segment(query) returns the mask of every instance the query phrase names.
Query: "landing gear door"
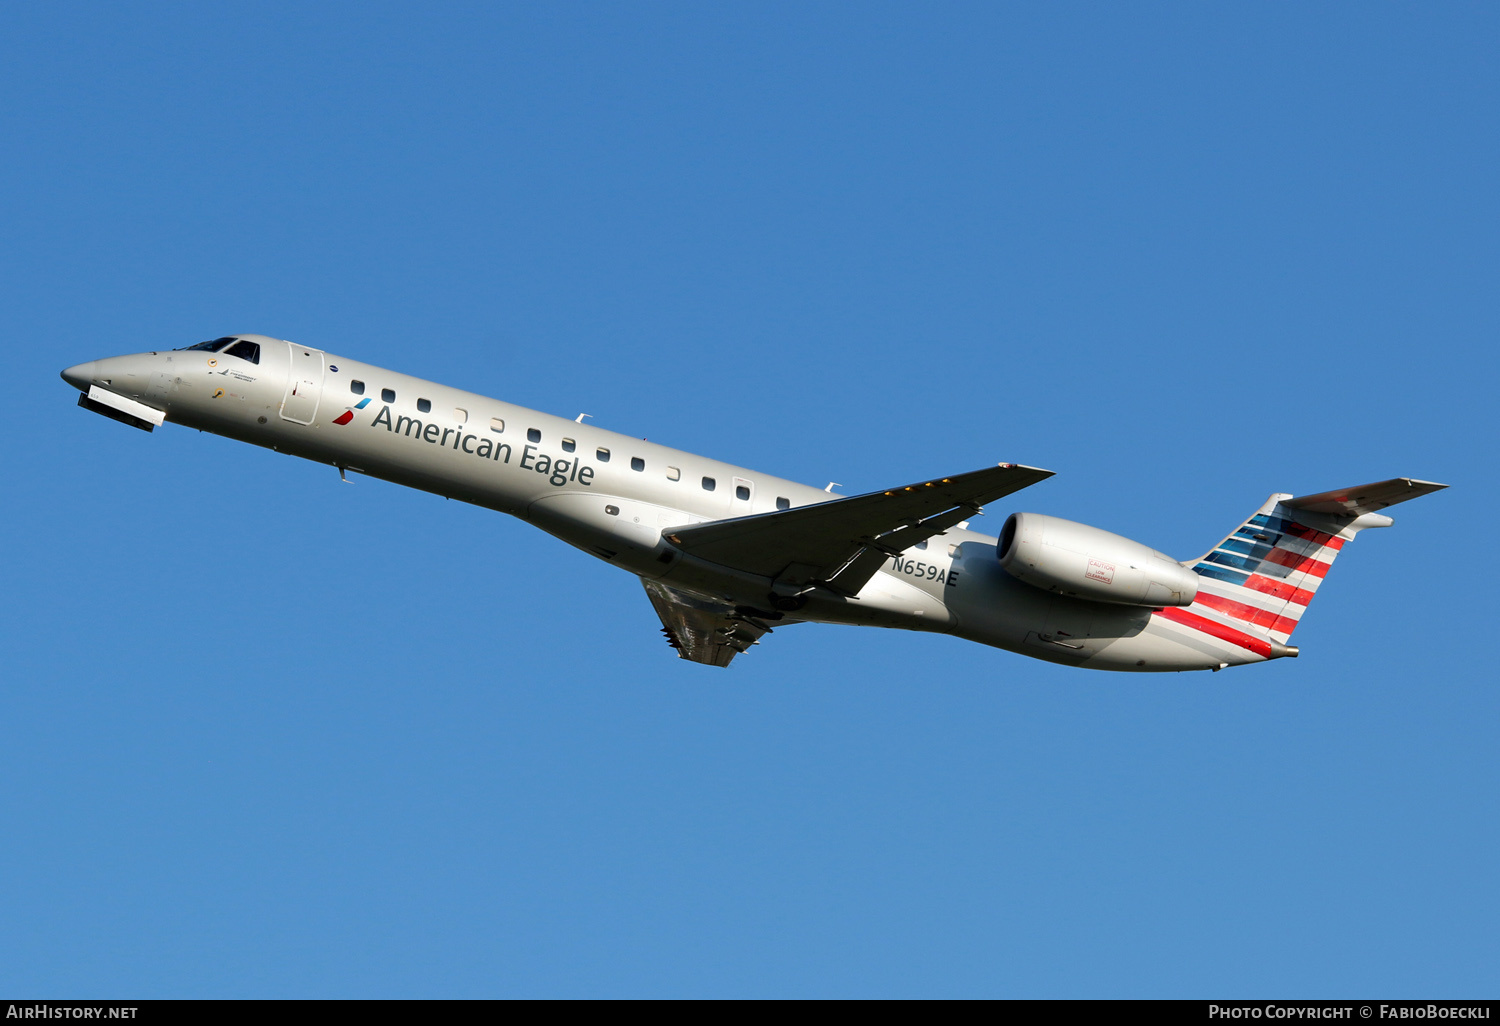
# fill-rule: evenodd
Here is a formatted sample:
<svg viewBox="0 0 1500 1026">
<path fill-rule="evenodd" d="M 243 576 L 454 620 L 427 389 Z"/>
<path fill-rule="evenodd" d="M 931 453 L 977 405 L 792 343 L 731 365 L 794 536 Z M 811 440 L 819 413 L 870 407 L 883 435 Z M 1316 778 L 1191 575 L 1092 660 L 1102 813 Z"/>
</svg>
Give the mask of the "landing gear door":
<svg viewBox="0 0 1500 1026">
<path fill-rule="evenodd" d="M 286 391 L 281 410 L 282 419 L 299 424 L 311 424 L 315 417 L 320 400 L 325 371 L 324 353 L 318 350 L 289 343 L 290 355 L 290 368 Z"/>
</svg>

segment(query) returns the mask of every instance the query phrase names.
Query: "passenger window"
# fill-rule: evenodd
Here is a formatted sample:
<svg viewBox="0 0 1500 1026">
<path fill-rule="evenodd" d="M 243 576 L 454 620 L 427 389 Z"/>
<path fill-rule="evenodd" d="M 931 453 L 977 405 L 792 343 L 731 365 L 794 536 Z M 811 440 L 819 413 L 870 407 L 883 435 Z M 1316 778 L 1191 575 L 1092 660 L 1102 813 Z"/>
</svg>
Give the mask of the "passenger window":
<svg viewBox="0 0 1500 1026">
<path fill-rule="evenodd" d="M 360 380 L 351 380 L 350 385 L 351 392 L 356 395 L 363 395 L 365 391 L 365 383 Z"/>
<path fill-rule="evenodd" d="M 666 470 L 666 475 L 669 481 L 678 481 L 680 478 L 680 468 L 668 466 Z"/>
<path fill-rule="evenodd" d="M 493 417 L 490 422 L 490 431 L 497 433 L 503 433 L 505 426 L 503 418 Z"/>
<path fill-rule="evenodd" d="M 614 505 L 606 505 L 605 510 L 606 514 L 613 516 L 618 515 L 619 511 L 618 507 Z"/>
<path fill-rule="evenodd" d="M 225 355 L 241 358 L 252 364 L 259 364 L 260 344 L 248 341 L 239 341 L 225 350 Z"/>
<path fill-rule="evenodd" d="M 643 458 L 635 457 L 631 457 L 631 469 L 634 471 L 644 471 L 645 467 L 645 462 Z"/>
<path fill-rule="evenodd" d="M 736 488 L 736 498 L 741 501 L 749 501 L 751 494 L 750 487 L 743 485 L 738 485 Z"/>
<path fill-rule="evenodd" d="M 606 448 L 597 448 L 596 457 L 599 462 L 609 462 L 610 458 L 610 450 Z"/>
<path fill-rule="evenodd" d="M 527 438 L 529 442 L 541 442 L 541 433 L 539 429 L 529 428 L 527 432 Z"/>
<path fill-rule="evenodd" d="M 776 508 L 779 510 L 789 509 L 791 504 L 789 499 L 785 497 L 777 497 L 776 502 Z"/>
<path fill-rule="evenodd" d="M 423 398 L 419 398 L 416 404 L 418 412 L 425 413 L 429 413 L 431 410 L 431 404 L 430 400 Z"/>
<path fill-rule="evenodd" d="M 702 478 L 702 486 L 705 491 L 714 491 L 716 487 L 716 481 L 714 478 L 706 476 Z"/>
<path fill-rule="evenodd" d="M 381 391 L 381 398 L 384 403 L 391 403 L 395 402 L 396 394 L 394 390 L 386 388 Z"/>
<path fill-rule="evenodd" d="M 569 438 L 563 438 L 561 444 L 563 451 L 571 453 L 575 451 L 576 447 L 576 440 Z"/>
<path fill-rule="evenodd" d="M 465 424 L 468 417 L 468 412 L 462 408 L 454 408 L 454 419 L 459 424 Z"/>
</svg>

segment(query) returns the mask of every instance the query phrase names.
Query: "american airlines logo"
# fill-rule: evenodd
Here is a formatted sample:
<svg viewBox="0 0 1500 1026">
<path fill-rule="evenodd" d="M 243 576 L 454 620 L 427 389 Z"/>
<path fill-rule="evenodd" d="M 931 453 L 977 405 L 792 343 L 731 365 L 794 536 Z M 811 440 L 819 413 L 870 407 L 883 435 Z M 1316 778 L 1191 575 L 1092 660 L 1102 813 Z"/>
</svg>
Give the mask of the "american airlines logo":
<svg viewBox="0 0 1500 1026">
<path fill-rule="evenodd" d="M 346 425 L 351 422 L 355 411 L 364 409 L 371 402 L 370 398 L 366 397 L 353 407 L 347 410 L 332 422 L 337 425 Z"/>
</svg>

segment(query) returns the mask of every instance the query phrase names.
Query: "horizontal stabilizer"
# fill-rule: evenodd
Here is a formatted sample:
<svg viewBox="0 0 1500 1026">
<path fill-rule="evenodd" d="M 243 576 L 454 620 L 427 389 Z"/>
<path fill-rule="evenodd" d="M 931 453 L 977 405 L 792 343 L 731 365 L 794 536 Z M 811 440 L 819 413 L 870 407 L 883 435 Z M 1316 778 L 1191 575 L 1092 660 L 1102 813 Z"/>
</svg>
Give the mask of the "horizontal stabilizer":
<svg viewBox="0 0 1500 1026">
<path fill-rule="evenodd" d="M 1312 512 L 1352 517 L 1376 512 L 1389 506 L 1446 488 L 1447 485 L 1405 478 L 1398 478 L 1359 486 L 1282 500 L 1282 506 Z"/>
<path fill-rule="evenodd" d="M 1001 464 L 995 467 L 791 509 L 664 531 L 666 539 L 681 551 L 710 562 L 791 585 L 819 584 L 853 596 L 890 557 L 979 513 L 985 504 L 1052 476 L 1050 471 L 1013 464 Z"/>
</svg>

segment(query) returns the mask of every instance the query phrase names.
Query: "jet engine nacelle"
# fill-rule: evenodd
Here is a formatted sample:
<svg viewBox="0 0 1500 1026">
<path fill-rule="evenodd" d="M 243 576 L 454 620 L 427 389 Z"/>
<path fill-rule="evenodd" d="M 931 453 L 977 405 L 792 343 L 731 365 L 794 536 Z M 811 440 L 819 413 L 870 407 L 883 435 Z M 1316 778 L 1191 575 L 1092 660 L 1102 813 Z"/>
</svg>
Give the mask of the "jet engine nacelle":
<svg viewBox="0 0 1500 1026">
<path fill-rule="evenodd" d="M 1076 522 L 1034 513 L 1015 513 L 1005 521 L 997 550 L 1002 568 L 1013 577 L 1044 590 L 1087 600 L 1146 607 L 1187 606 L 1193 602 L 1198 588 L 1198 575 L 1168 556 L 1130 539 Z"/>
</svg>

